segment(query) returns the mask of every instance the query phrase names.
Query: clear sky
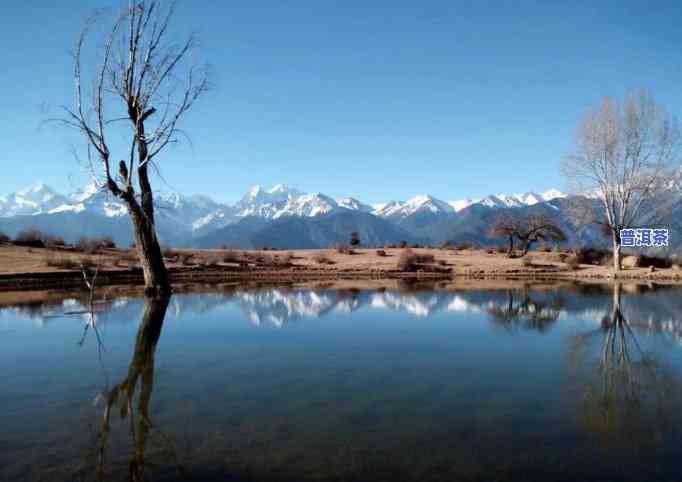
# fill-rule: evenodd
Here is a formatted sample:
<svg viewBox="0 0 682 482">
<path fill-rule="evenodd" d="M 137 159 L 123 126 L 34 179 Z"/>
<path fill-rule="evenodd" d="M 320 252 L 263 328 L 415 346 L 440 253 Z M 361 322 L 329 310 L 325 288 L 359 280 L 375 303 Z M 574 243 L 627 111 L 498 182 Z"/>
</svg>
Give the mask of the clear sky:
<svg viewBox="0 0 682 482">
<path fill-rule="evenodd" d="M 228 203 L 237 200 L 251 185 L 285 183 L 307 191 L 320 191 L 333 196 L 351 195 L 369 202 L 407 198 L 424 191 L 446 200 L 496 193 L 564 188 L 559 171 L 559 159 L 570 150 L 575 126 L 584 108 L 604 95 L 621 95 L 629 89 L 647 87 L 668 110 L 679 115 L 682 108 L 682 2 L 636 1 L 387 1 L 181 1 L 175 21 L 179 31 L 196 30 L 201 38 L 204 56 L 212 67 L 212 88 L 186 118 L 183 127 L 191 134 L 192 144 L 170 149 L 160 159 L 162 171 L 171 188 L 184 193 L 203 193 Z M 3 165 L 0 193 L 8 193 L 41 180 L 64 192 L 86 182 L 70 151 L 74 136 L 55 125 L 41 126 L 41 121 L 56 114 L 59 104 L 73 104 L 70 50 L 83 18 L 97 7 L 117 5 L 117 1 L 31 0 L 3 4 L 0 34 L 2 48 L 0 158 Z"/>
</svg>

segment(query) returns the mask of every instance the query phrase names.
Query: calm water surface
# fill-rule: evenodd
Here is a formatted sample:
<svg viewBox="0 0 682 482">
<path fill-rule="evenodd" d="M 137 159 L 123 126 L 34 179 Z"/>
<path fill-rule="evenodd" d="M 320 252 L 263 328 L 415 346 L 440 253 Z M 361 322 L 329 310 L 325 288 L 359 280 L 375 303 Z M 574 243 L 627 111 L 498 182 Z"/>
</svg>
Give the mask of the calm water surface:
<svg viewBox="0 0 682 482">
<path fill-rule="evenodd" d="M 0 481 L 181 480 L 346 481 L 399 480 L 495 481 L 499 480 L 682 481 L 682 290 L 676 287 L 571 287 L 455 291 L 412 287 L 380 290 L 228 289 L 203 294 L 176 294 L 168 302 L 121 296 L 97 303 L 91 316 L 81 293 L 46 303 L 21 304 L 0 309 Z"/>
</svg>

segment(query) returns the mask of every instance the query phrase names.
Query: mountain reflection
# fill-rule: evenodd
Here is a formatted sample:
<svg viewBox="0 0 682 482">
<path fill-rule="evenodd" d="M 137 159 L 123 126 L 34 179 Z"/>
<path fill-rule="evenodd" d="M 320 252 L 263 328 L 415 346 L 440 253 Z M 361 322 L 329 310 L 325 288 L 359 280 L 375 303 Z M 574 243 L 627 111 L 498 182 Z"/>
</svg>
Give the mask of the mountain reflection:
<svg viewBox="0 0 682 482">
<path fill-rule="evenodd" d="M 395 289 L 310 289 L 283 287 L 253 289 L 235 287 L 211 292 L 176 294 L 171 302 L 170 313 L 177 318 L 185 314 L 206 314 L 232 306 L 238 307 L 248 321 L 257 326 L 265 324 L 280 327 L 302 319 L 322 318 L 333 313 L 346 314 L 367 310 L 398 312 L 421 318 L 450 313 L 483 313 L 494 325 L 510 329 L 532 329 L 543 333 L 558 320 L 565 318 L 580 319 L 594 324 L 611 315 L 612 298 L 611 287 L 606 285 L 567 285 L 559 287 L 546 286 L 541 289 L 529 286 L 489 290 L 458 290 L 436 289 L 430 285 L 416 288 L 406 285 Z M 638 285 L 622 286 L 621 310 L 631 321 L 632 329 L 640 333 L 666 333 L 679 342 L 682 338 L 682 299 L 677 288 Z M 53 300 L 49 303 L 29 303 L 0 309 L 0 321 L 3 311 L 29 318 L 41 327 L 67 314 L 78 312 L 86 304 L 83 299 L 73 295 L 67 298 Z M 98 323 L 130 323 L 139 318 L 141 299 L 133 296 L 118 296 L 97 303 L 96 314 Z"/>
</svg>

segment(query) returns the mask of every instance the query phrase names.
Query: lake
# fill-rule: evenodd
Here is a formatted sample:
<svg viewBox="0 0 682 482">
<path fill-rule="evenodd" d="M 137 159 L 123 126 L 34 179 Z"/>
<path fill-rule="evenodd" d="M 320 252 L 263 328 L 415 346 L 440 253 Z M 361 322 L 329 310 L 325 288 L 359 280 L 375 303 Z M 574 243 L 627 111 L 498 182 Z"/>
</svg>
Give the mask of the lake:
<svg viewBox="0 0 682 482">
<path fill-rule="evenodd" d="M 453 289 L 443 285 L 402 283 L 376 289 L 338 289 L 324 284 L 313 287 L 219 287 L 175 294 L 168 300 L 146 300 L 133 294 L 101 291 L 91 309 L 85 293 L 57 293 L 38 301 L 31 299 L 0 307 L 0 481 L 178 480 L 233 481 L 676 481 L 682 480 L 682 288 L 650 285 L 522 285 Z"/>
</svg>

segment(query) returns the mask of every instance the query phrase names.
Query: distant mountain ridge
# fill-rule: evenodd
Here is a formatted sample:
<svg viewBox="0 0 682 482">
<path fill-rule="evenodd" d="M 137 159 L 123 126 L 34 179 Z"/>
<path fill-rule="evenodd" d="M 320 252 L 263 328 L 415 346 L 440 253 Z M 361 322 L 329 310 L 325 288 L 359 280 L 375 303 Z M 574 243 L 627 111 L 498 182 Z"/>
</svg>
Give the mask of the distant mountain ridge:
<svg viewBox="0 0 682 482">
<path fill-rule="evenodd" d="M 487 235 L 498 209 L 511 208 L 530 213 L 541 213 L 554 218 L 569 234 L 569 242 L 598 240 L 593 231 L 577 229 L 564 213 L 566 195 L 556 190 L 518 194 L 497 194 L 482 198 L 445 201 L 428 194 L 421 194 L 404 201 L 392 201 L 371 205 L 352 197 L 337 199 L 319 192 L 307 193 L 286 185 L 279 184 L 269 189 L 254 185 L 236 204 L 219 203 L 206 196 L 159 192 L 155 193 L 157 231 L 163 243 L 178 246 L 256 248 L 267 246 L 285 249 L 304 248 L 322 248 L 348 242 L 351 231 L 358 231 L 365 246 L 375 246 L 400 243 L 437 244 L 444 241 L 488 244 L 498 242 Z M 83 236 L 111 235 L 121 246 L 132 242 L 132 233 L 126 207 L 103 189 L 91 184 L 65 195 L 41 183 L 34 186 L 0 198 L 0 231 L 12 237 L 23 229 L 37 228 L 62 237 L 70 243 Z"/>
</svg>

